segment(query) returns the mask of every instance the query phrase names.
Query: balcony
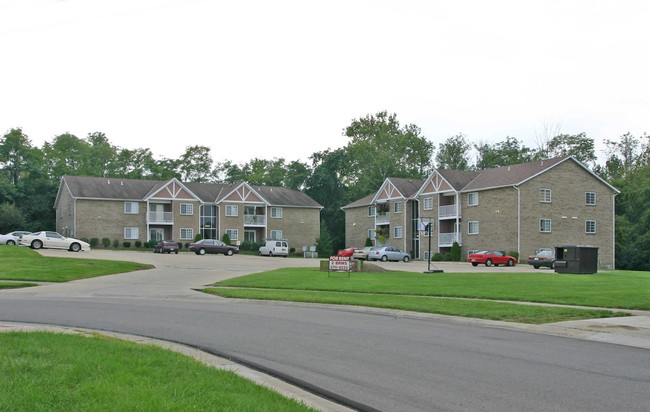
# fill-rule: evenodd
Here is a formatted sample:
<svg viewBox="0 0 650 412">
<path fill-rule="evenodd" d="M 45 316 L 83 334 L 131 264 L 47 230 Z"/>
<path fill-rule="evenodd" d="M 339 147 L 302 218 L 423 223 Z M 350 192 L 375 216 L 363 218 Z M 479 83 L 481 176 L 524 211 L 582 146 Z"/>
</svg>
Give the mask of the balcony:
<svg viewBox="0 0 650 412">
<path fill-rule="evenodd" d="M 390 222 L 390 214 L 389 212 L 385 212 L 383 213 L 377 213 L 376 216 L 376 224 L 378 225 L 389 224 Z"/>
<path fill-rule="evenodd" d="M 438 215 L 439 219 L 450 218 L 454 218 L 459 217 L 459 215 L 457 211 L 457 206 L 458 205 L 454 204 L 453 205 L 439 206 L 438 213 Z"/>
<path fill-rule="evenodd" d="M 173 224 L 174 221 L 173 216 L 173 212 L 148 212 L 148 216 L 147 214 L 149 224 Z"/>
<path fill-rule="evenodd" d="M 462 246 L 462 238 L 461 233 L 457 233 L 451 232 L 453 233 L 440 233 L 438 236 L 438 247 L 452 246 L 454 242 L 458 242 L 460 246 L 461 244 Z"/>
<path fill-rule="evenodd" d="M 266 216 L 264 215 L 244 215 L 244 225 L 247 226 L 265 226 L 266 224 Z"/>
</svg>

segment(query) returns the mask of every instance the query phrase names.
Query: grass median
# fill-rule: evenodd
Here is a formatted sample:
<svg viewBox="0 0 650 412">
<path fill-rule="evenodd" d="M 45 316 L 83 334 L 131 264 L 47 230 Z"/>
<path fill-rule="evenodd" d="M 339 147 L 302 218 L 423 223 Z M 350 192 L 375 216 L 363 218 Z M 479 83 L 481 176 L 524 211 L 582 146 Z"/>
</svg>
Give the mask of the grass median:
<svg viewBox="0 0 650 412">
<path fill-rule="evenodd" d="M 612 271 L 590 275 L 557 274 L 552 272 L 528 273 L 457 273 L 425 274 L 410 272 L 354 273 L 349 277 L 331 277 L 315 268 L 287 268 L 222 281 L 203 291 L 225 297 L 327 303 L 378 307 L 527 323 L 547 323 L 567 320 L 623 316 L 628 314 L 606 310 L 537 306 L 496 301 L 531 302 L 595 307 L 649 310 L 650 306 L 647 297 L 650 286 L 650 274 L 644 272 Z"/>
<path fill-rule="evenodd" d="M 0 332 L 0 383 L 0 411 L 67 411 L 107 410 L 116 411 L 170 410 L 253 411 L 308 411 L 312 410 L 297 402 L 242 378 L 232 372 L 215 369 L 181 354 L 153 346 L 132 343 L 102 336 L 89 337 L 41 332 Z"/>
<path fill-rule="evenodd" d="M 75 255 L 75 259 L 52 257 L 46 257 L 27 247 L 3 246 L 0 249 L 0 259 L 3 263 L 2 272 L 0 276 L 1 280 L 36 281 L 47 282 L 61 282 L 127 272 L 150 268 L 150 266 L 139 263 L 130 262 L 88 259 L 79 258 Z"/>
</svg>

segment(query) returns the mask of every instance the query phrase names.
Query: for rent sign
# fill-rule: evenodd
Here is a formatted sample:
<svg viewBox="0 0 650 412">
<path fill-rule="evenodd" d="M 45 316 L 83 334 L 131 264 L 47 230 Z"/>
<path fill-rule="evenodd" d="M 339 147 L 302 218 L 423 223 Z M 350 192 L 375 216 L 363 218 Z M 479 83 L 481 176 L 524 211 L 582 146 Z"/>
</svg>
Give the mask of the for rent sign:
<svg viewBox="0 0 650 412">
<path fill-rule="evenodd" d="M 351 271 L 351 257 L 335 256 L 329 256 L 329 271 Z"/>
</svg>

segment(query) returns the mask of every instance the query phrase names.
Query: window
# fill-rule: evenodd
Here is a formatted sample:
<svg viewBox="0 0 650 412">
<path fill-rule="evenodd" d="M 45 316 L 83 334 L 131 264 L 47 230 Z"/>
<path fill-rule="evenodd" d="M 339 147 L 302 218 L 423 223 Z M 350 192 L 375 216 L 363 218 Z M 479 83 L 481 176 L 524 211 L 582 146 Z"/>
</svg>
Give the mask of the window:
<svg viewBox="0 0 650 412">
<path fill-rule="evenodd" d="M 282 207 L 271 207 L 271 218 L 282 218 L 283 216 L 283 212 Z"/>
<path fill-rule="evenodd" d="M 368 236 L 366 236 L 370 239 L 374 239 L 376 235 L 375 230 L 376 229 L 369 229 L 368 232 Z"/>
<path fill-rule="evenodd" d="M 394 212 L 397 213 L 402 213 L 403 208 L 403 204 L 400 200 L 400 202 L 395 202 L 394 205 Z"/>
<path fill-rule="evenodd" d="M 183 240 L 193 240 L 194 238 L 193 228 L 181 228 L 180 231 L 180 239 Z"/>
<path fill-rule="evenodd" d="M 397 226 L 395 227 L 394 228 L 394 238 L 402 238 L 403 233 L 403 229 L 402 226 Z"/>
<path fill-rule="evenodd" d="M 596 193 L 594 192 L 586 192 L 586 205 L 596 205 Z"/>
<path fill-rule="evenodd" d="M 283 234 L 282 230 L 271 230 L 270 234 L 272 239 L 277 239 L 281 240 L 283 235 Z"/>
<path fill-rule="evenodd" d="M 125 227 L 124 230 L 124 239 L 138 239 L 139 237 L 139 231 L 138 227 Z"/>
<path fill-rule="evenodd" d="M 539 196 L 540 198 L 540 202 L 549 203 L 550 203 L 552 198 L 551 195 L 551 189 L 548 189 L 540 188 Z"/>
<path fill-rule="evenodd" d="M 471 221 L 469 222 L 468 223 L 468 234 L 473 235 L 479 234 L 479 222 L 477 221 Z"/>
<path fill-rule="evenodd" d="M 239 240 L 238 237 L 238 229 L 226 229 L 226 233 L 229 237 L 231 241 L 235 241 Z"/>
<path fill-rule="evenodd" d="M 426 210 L 432 210 L 433 208 L 433 197 L 428 197 L 423 199 L 423 209 Z"/>
<path fill-rule="evenodd" d="M 588 234 L 596 234 L 596 221 L 594 220 L 588 220 L 586 221 L 585 222 L 585 233 Z"/>
<path fill-rule="evenodd" d="M 550 233 L 552 228 L 552 223 L 551 219 L 542 219 L 544 218 L 540 219 L 540 232 L 545 233 Z"/>
<path fill-rule="evenodd" d="M 473 192 L 468 194 L 468 206 L 475 206 L 479 204 L 479 197 L 477 192 Z"/>
<path fill-rule="evenodd" d="M 231 216 L 235 217 L 238 216 L 238 206 L 236 205 L 226 205 L 226 216 Z"/>
<path fill-rule="evenodd" d="M 376 214 L 376 207 L 374 206 L 369 206 L 368 209 L 368 217 L 374 217 Z"/>
<path fill-rule="evenodd" d="M 183 215 L 193 215 L 193 204 L 185 203 L 181 203 L 180 206 L 180 214 Z"/>
<path fill-rule="evenodd" d="M 127 214 L 138 214 L 139 212 L 139 204 L 136 202 L 125 202 L 124 205 L 124 213 Z"/>
<path fill-rule="evenodd" d="M 72 215 L 72 211 L 73 207 L 72 206 L 72 202 L 69 202 L 68 205 L 68 215 Z"/>
</svg>

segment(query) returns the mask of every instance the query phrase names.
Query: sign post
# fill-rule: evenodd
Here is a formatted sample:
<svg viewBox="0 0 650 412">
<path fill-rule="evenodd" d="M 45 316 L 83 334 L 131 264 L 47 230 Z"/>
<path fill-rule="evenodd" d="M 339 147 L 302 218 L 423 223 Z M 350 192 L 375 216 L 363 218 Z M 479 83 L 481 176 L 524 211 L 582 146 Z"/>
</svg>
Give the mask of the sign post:
<svg viewBox="0 0 650 412">
<path fill-rule="evenodd" d="M 352 267 L 351 257 L 347 256 L 346 257 L 342 256 L 330 256 L 329 258 L 328 277 L 330 277 L 331 272 L 347 272 L 349 278 Z"/>
</svg>

